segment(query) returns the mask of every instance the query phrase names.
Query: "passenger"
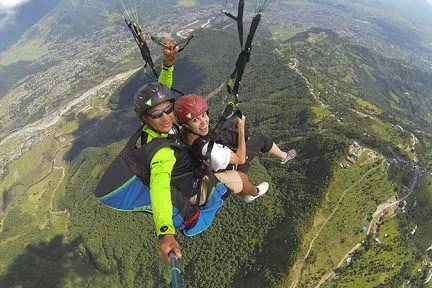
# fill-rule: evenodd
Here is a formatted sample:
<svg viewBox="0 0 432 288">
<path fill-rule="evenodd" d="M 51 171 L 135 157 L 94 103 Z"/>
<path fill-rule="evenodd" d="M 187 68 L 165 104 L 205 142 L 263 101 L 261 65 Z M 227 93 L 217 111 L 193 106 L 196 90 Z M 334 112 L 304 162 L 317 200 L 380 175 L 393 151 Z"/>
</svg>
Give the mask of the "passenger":
<svg viewBox="0 0 432 288">
<path fill-rule="evenodd" d="M 246 202 L 251 202 L 266 193 L 269 187 L 267 181 L 255 186 L 251 184 L 246 173 L 253 158 L 262 153 L 267 153 L 272 156 L 278 158 L 283 165 L 296 156 L 296 151 L 292 149 L 286 152 L 280 149 L 269 136 L 263 135 L 257 135 L 245 140 L 245 117 L 237 118 L 238 142 L 236 152 L 220 143 L 213 143 L 210 154 L 210 163 L 216 177 L 235 193 L 242 193 Z M 181 136 L 190 146 L 200 140 L 205 139 L 200 146 L 194 145 L 201 150 L 202 155 L 206 156 L 209 143 L 208 138 L 210 130 L 209 123 L 210 119 L 208 114 L 209 106 L 203 97 L 193 94 L 191 94 L 180 97 L 176 102 L 175 107 L 175 113 L 178 123 L 183 126 Z M 235 170 L 232 170 L 234 164 Z"/>
</svg>

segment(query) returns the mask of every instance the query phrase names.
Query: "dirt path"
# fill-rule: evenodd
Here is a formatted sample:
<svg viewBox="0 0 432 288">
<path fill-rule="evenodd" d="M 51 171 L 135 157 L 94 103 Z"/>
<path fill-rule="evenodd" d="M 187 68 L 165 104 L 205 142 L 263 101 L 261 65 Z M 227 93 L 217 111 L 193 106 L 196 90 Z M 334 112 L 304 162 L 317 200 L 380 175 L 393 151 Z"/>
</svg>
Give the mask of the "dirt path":
<svg viewBox="0 0 432 288">
<path fill-rule="evenodd" d="M 45 180 L 49 177 L 50 177 L 54 170 L 55 169 L 63 169 L 63 173 L 62 177 L 53 192 L 50 203 L 50 211 L 53 215 L 52 210 L 52 201 L 54 197 L 54 194 L 57 189 L 60 185 L 63 180 L 64 176 L 64 167 L 56 167 L 55 164 L 56 157 L 57 157 L 59 152 L 64 148 L 70 145 L 73 142 L 69 142 L 69 143 L 62 145 L 55 153 L 52 161 L 50 170 L 47 175 L 44 176 L 39 180 L 28 187 L 21 195 L 25 195 L 31 188 Z M 0 233 L 2 233 L 3 229 L 4 222 L 8 215 L 10 210 L 11 205 L 9 205 L 6 209 L 5 214 L 1 220 L 0 223 Z M 67 211 L 65 212 L 61 211 L 62 213 L 66 213 Z"/>
<path fill-rule="evenodd" d="M 412 183 L 410 187 L 409 193 L 397 201 L 392 201 L 393 197 L 378 206 L 376 211 L 374 213 L 370 224 L 368 229 L 367 234 L 370 234 L 372 227 L 374 227 L 386 209 L 390 208 L 394 206 L 408 198 L 414 191 L 415 185 L 417 184 L 419 172 L 419 168 L 416 166 L 416 170 L 414 178 Z M 323 284 L 335 274 L 334 270 L 342 265 L 347 257 L 356 250 L 361 247 L 361 243 L 358 243 L 342 258 L 338 265 L 329 272 L 322 277 L 316 288 L 319 288 Z"/>
<path fill-rule="evenodd" d="M 56 188 L 53 191 L 50 200 L 50 214 L 54 215 L 58 215 L 67 213 L 69 218 L 69 213 L 67 209 L 66 209 L 62 211 L 53 211 L 53 202 L 55 195 L 56 192 L 60 185 L 63 181 L 65 176 L 65 168 L 62 166 L 55 166 L 56 157 L 54 157 L 54 162 L 53 160 L 54 168 L 55 169 L 61 169 L 62 171 L 62 176 L 58 183 L 57 184 Z M 58 152 L 62 149 L 72 144 L 72 142 L 69 143 L 61 147 L 57 152 Z M 64 154 L 65 153 L 61 154 L 64 155 Z"/>
<path fill-rule="evenodd" d="M 309 92 L 312 96 L 321 106 L 321 107 L 325 108 L 329 105 L 324 104 L 314 92 L 313 86 L 312 85 L 309 80 L 302 72 L 295 63 L 296 63 L 299 61 L 296 59 L 292 59 L 290 60 L 294 60 L 295 64 L 289 65 L 289 68 L 295 71 L 298 75 L 304 79 L 306 83 L 308 88 L 309 88 Z M 280 55 L 281 57 L 283 56 L 281 55 Z"/>
<path fill-rule="evenodd" d="M 332 211 L 332 212 L 327 218 L 321 226 L 311 241 L 309 245 L 309 248 L 302 260 L 301 259 L 300 263 L 296 263 L 293 268 L 293 276 L 294 278 L 292 283 L 289 288 L 296 288 L 300 279 L 303 266 L 303 265 L 305 261 L 309 255 L 313 247 L 315 241 L 319 236 L 321 232 L 327 223 L 332 217 L 334 215 L 347 192 L 357 185 L 368 175 L 374 171 L 380 168 L 382 168 L 381 166 L 385 163 L 384 159 L 381 164 L 376 167 L 369 170 L 356 182 L 352 185 L 343 191 L 341 197 L 340 197 L 336 206 Z"/>
<path fill-rule="evenodd" d="M 66 209 L 62 211 L 53 211 L 53 201 L 55 194 L 56 191 L 62 182 L 65 176 L 65 171 L 64 167 L 57 167 L 56 165 L 55 169 L 61 169 L 62 171 L 62 176 L 53 192 L 51 196 L 50 203 L 50 213 L 54 215 L 56 215 L 63 214 L 68 212 L 67 209 Z"/>
<path fill-rule="evenodd" d="M 211 99 L 213 96 L 220 92 L 221 89 L 226 85 L 226 81 L 225 81 L 221 83 L 220 86 L 215 89 L 206 95 L 204 98 L 207 100 Z"/>
</svg>

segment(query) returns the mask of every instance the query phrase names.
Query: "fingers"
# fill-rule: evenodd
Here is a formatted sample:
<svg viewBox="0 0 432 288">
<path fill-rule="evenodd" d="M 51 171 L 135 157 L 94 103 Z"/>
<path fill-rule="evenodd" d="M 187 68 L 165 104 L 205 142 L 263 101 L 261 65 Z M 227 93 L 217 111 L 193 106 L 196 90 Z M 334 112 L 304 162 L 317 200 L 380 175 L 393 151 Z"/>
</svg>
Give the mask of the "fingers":
<svg viewBox="0 0 432 288">
<path fill-rule="evenodd" d="M 171 35 L 168 35 L 166 39 L 165 45 L 166 49 L 168 49 L 170 51 L 178 51 L 179 48 L 178 47 L 176 44 L 175 40 L 174 39 Z"/>
<path fill-rule="evenodd" d="M 181 259 L 182 257 L 181 249 L 179 244 L 178 243 L 177 241 L 177 247 L 173 247 L 172 251 L 175 253 L 178 259 Z"/>
<path fill-rule="evenodd" d="M 159 255 L 162 260 L 167 263 L 169 263 L 169 254 L 170 250 L 164 250 L 166 249 L 162 250 L 160 247 L 159 251 Z"/>
<path fill-rule="evenodd" d="M 239 125 L 243 125 L 245 124 L 245 120 L 246 118 L 243 114 L 241 118 L 239 116 L 237 119 L 237 125 L 241 126 Z"/>
<path fill-rule="evenodd" d="M 164 65 L 168 66 L 172 66 L 175 62 L 177 54 L 177 53 L 179 50 L 179 48 L 171 35 L 168 35 L 166 39 L 165 44 L 163 49 L 164 61 L 163 60 Z"/>
<path fill-rule="evenodd" d="M 166 45 L 167 46 L 168 46 L 175 41 L 174 40 L 174 39 L 171 34 L 168 34 L 166 37 L 165 41 Z"/>
<path fill-rule="evenodd" d="M 163 235 L 160 240 L 159 255 L 161 259 L 167 263 L 169 263 L 169 253 L 173 250 L 179 260 L 182 257 L 181 248 L 179 244 L 176 240 L 174 236 L 175 235 Z"/>
</svg>

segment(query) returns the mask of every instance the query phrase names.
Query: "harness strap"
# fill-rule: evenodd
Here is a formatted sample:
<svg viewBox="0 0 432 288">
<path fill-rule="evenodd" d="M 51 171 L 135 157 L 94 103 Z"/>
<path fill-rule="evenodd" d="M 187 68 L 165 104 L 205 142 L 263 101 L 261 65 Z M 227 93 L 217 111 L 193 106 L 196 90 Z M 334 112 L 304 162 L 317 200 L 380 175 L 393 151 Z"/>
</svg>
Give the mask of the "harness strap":
<svg viewBox="0 0 432 288">
<path fill-rule="evenodd" d="M 252 42 L 260 21 L 261 17 L 261 13 L 258 13 L 253 17 L 249 32 L 244 49 L 240 53 L 237 59 L 234 71 L 231 73 L 230 78 L 227 83 L 227 89 L 228 93 L 235 96 L 236 101 L 238 101 L 238 94 L 239 88 L 244 71 L 247 63 L 249 62 L 251 53 L 252 46 Z M 240 42 L 242 43 L 243 39 L 241 36 Z M 240 31 L 243 33 L 243 30 Z"/>
<path fill-rule="evenodd" d="M 222 113 L 219 117 L 218 121 L 215 126 L 209 134 L 210 135 L 210 139 L 212 139 L 215 141 L 217 140 L 217 136 L 219 135 L 223 128 L 226 122 L 226 121 L 235 116 L 240 117 L 243 115 L 235 102 L 229 102 L 226 107 Z"/>
<path fill-rule="evenodd" d="M 228 12 L 224 10 L 223 11 L 224 14 L 237 22 L 238 33 L 240 42 L 240 47 L 243 48 L 243 24 L 244 4 L 244 0 L 239 0 L 238 5 L 237 17 Z M 225 8 L 227 3 L 226 1 Z"/>
<path fill-rule="evenodd" d="M 155 66 L 150 53 L 150 50 L 145 40 L 142 29 L 140 27 L 130 20 L 128 20 L 124 15 L 123 17 L 125 22 L 132 34 L 140 50 L 141 54 L 142 57 L 145 62 L 145 68 L 148 64 L 152 70 L 152 71 L 157 79 L 158 75 L 156 71 Z"/>
<path fill-rule="evenodd" d="M 195 224 L 199 217 L 200 213 L 198 209 L 195 209 L 195 211 L 193 215 L 189 218 L 184 221 L 185 229 L 187 229 L 191 228 Z"/>
</svg>

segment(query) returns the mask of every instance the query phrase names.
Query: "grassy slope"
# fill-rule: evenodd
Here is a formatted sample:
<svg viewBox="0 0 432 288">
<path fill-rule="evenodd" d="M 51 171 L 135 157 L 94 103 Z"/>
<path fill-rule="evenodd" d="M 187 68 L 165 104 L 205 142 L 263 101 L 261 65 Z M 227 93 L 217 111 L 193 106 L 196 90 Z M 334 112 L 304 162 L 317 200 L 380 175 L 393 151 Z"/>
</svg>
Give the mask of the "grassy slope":
<svg viewBox="0 0 432 288">
<path fill-rule="evenodd" d="M 354 256 L 354 263 L 350 266 L 344 265 L 337 274 L 337 278 L 330 281 L 321 287 L 376 287 L 381 284 L 388 283 L 393 278 L 399 274 L 401 274 L 401 270 L 405 270 L 409 276 L 403 282 L 415 277 L 420 273 L 416 271 L 421 267 L 420 263 L 415 256 L 413 247 L 403 238 L 407 237 L 401 234 L 399 230 L 397 218 L 392 218 L 380 226 L 380 231 L 376 235 L 381 242 L 380 245 L 373 240 L 369 242 L 371 243 L 367 250 L 363 248 L 358 251 Z M 414 288 L 419 286 L 410 286 Z M 397 284 L 402 284 L 402 281 Z"/>
<path fill-rule="evenodd" d="M 407 213 L 401 213 L 399 209 L 398 215 L 383 222 L 380 226 L 379 231 L 376 236 L 382 243 L 378 243 L 372 239 L 368 242 L 370 245 L 368 249 L 361 248 L 354 256 L 354 264 L 350 266 L 343 265 L 341 269 L 337 272 L 337 277 L 322 286 L 325 287 L 398 287 L 410 281 L 410 287 L 431 287 L 423 285 L 426 278 L 431 272 L 430 266 L 422 266 L 423 261 L 430 262 L 432 259 L 427 257 L 425 251 L 431 244 L 431 237 L 430 233 L 432 225 L 432 220 L 429 216 L 431 212 L 432 207 L 431 203 L 432 197 L 431 193 L 430 176 L 426 176 L 416 191 L 411 197 L 407 199 Z M 416 233 L 413 235 L 410 233 L 417 224 Z"/>
<path fill-rule="evenodd" d="M 71 141 L 79 126 L 75 118 L 71 117 L 69 122 L 59 126 L 54 132 L 56 137 L 47 137 L 43 142 L 33 145 L 29 151 L 19 158 L 9 164 L 9 168 L 17 171 L 16 183 L 24 183 L 10 189 L 8 205 L 2 216 L 4 222 L 0 236 L 0 252 L 2 256 L 0 263 L 0 286 L 9 287 L 20 284 L 27 288 L 37 282 L 44 287 L 51 287 L 60 281 L 62 287 L 83 287 L 94 274 L 88 262 L 84 262 L 78 251 L 79 239 L 67 240 L 67 234 L 70 217 L 70 213 L 61 202 L 64 197 L 68 181 L 69 165 L 65 155 L 71 147 Z M 101 287 L 112 287 L 113 283 L 108 280 L 96 279 L 93 283 L 100 283 Z M 100 102 L 97 109 L 92 109 L 85 111 L 90 115 L 98 115 L 101 104 Z M 49 169 L 53 163 L 54 170 Z M 3 186 L 8 182 L 2 182 Z M 16 190 L 16 194 L 10 194 Z"/>
<path fill-rule="evenodd" d="M 432 245 L 432 222 L 429 216 L 432 211 L 432 177 L 429 175 L 424 178 L 424 184 L 422 188 L 419 192 L 415 194 L 415 198 L 410 201 L 410 204 L 413 205 L 415 200 L 418 204 L 412 209 L 410 211 L 410 215 L 414 223 L 418 224 L 419 227 L 415 236 L 414 241 L 418 244 L 420 249 L 422 250 L 426 249 Z"/>
<path fill-rule="evenodd" d="M 300 254 L 301 260 L 297 265 L 304 261 L 299 287 L 309 287 L 317 284 L 321 277 L 338 265 L 348 251 L 366 236 L 360 232 L 362 225 L 369 225 L 364 219 L 365 214 L 375 211 L 378 204 L 392 196 L 392 190 L 383 169 L 386 162 L 376 158 L 376 162 L 372 164 L 355 165 L 349 168 L 336 170 L 326 194 L 325 200 L 315 216 L 313 225 L 303 239 L 303 243 Z M 293 279 L 293 273 L 290 278 L 286 279 L 285 285 L 290 285 Z M 306 253 L 309 249 L 312 240 L 313 245 L 305 261 Z"/>
<path fill-rule="evenodd" d="M 426 88 L 429 84 L 425 80 L 430 77 L 427 73 L 422 73 L 410 64 L 388 59 L 373 53 L 365 48 L 350 44 L 343 41 L 332 32 L 314 29 L 307 32 L 299 34 L 288 41 L 289 45 L 283 54 L 297 57 L 300 62 L 300 70 L 307 75 L 310 81 L 314 83 L 316 92 L 329 104 L 334 108 L 344 104 L 354 108 L 358 106 L 357 101 L 352 101 L 353 96 L 365 100 L 389 113 L 392 106 L 400 107 L 400 111 L 393 111 L 393 115 L 387 118 L 396 124 L 398 120 L 403 125 L 412 125 L 411 121 L 423 125 L 429 125 L 428 114 L 430 107 L 430 102 L 427 96 L 427 91 L 431 88 Z"/>
<path fill-rule="evenodd" d="M 56 215 L 51 214 L 50 204 L 52 200 L 53 193 L 58 192 L 62 187 L 58 186 L 60 181 L 64 179 L 61 169 L 55 168 L 52 169 L 53 159 L 55 154 L 64 144 L 51 137 L 49 137 L 42 142 L 35 145 L 21 157 L 8 165 L 9 171 L 15 171 L 8 175 L 2 183 L 4 191 L 8 191 L 8 205 L 2 216 L 3 222 L 0 238 L 1 245 L 0 248 L 3 256 L 1 260 L 1 273 L 4 274 L 8 265 L 10 265 L 15 257 L 23 252 L 26 246 L 31 243 L 42 241 L 49 240 L 58 234 L 65 234 L 67 215 L 63 213 Z M 18 177 L 12 181 L 14 186 L 8 187 L 9 179 L 15 172 Z M 14 239 L 20 239 L 20 241 L 14 241 Z"/>
<path fill-rule="evenodd" d="M 51 168 L 51 158 L 53 154 L 54 145 L 51 137 L 44 142 L 35 145 L 19 159 L 7 165 L 6 170 L 7 168 L 8 174 L 1 180 L 0 188 L 3 192 L 13 190 L 13 186 L 20 185 L 27 187 L 34 183 L 37 179 L 41 179 Z"/>
</svg>

